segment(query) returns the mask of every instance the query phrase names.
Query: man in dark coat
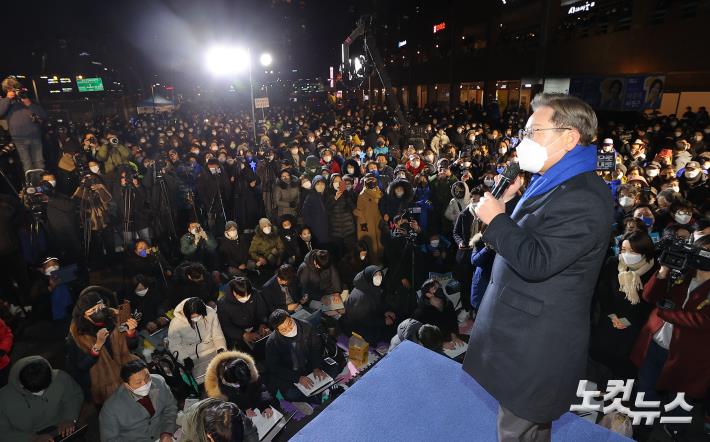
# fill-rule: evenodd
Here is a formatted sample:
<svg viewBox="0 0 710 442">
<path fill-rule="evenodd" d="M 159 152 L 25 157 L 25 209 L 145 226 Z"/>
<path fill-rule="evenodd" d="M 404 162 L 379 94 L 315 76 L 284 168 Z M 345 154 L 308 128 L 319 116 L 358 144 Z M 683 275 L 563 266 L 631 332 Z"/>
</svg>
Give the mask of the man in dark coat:
<svg viewBox="0 0 710 442">
<path fill-rule="evenodd" d="M 222 330 L 230 348 L 235 347 L 241 351 L 250 352 L 255 342 L 262 338 L 270 333 L 267 323 L 268 317 L 268 307 L 260 293 L 253 288 L 249 280 L 243 277 L 238 277 L 229 282 L 225 296 L 218 301 L 217 313 Z"/>
<path fill-rule="evenodd" d="M 578 98 L 560 94 L 539 94 L 532 103 L 534 111 L 527 124 L 527 133 L 517 150 L 521 168 L 536 174 L 511 216 L 505 214 L 505 201 L 510 201 L 521 186 L 522 179 L 518 178 L 497 201 L 488 192 L 477 206 L 476 214 L 488 226 L 482 239 L 497 251 L 488 289 L 478 312 L 468 345 L 476 350 L 467 353 L 463 368 L 500 402 L 498 421 L 499 440 L 519 440 L 550 441 L 551 422 L 567 411 L 576 400 L 575 394 L 579 381 L 585 378 L 591 302 L 596 280 L 608 245 L 613 217 L 613 203 L 607 186 L 594 172 L 596 165 L 596 148 L 590 145 L 596 133 L 597 120 L 593 110 Z"/>
<path fill-rule="evenodd" d="M 274 276 L 265 283 L 262 288 L 261 293 L 267 304 L 270 313 L 278 309 L 286 310 L 291 313 L 299 309 L 301 305 L 307 301 L 307 298 L 302 297 L 302 293 L 297 281 L 296 272 L 292 266 L 288 264 L 283 264 L 277 270 Z"/>
<path fill-rule="evenodd" d="M 396 317 L 394 313 L 386 310 L 382 294 L 383 273 L 381 268 L 371 264 L 354 277 L 354 289 L 345 302 L 346 312 L 343 321 L 349 329 L 361 335 L 365 340 L 374 345 L 383 340 L 389 340 L 395 333 L 394 325 Z"/>
</svg>

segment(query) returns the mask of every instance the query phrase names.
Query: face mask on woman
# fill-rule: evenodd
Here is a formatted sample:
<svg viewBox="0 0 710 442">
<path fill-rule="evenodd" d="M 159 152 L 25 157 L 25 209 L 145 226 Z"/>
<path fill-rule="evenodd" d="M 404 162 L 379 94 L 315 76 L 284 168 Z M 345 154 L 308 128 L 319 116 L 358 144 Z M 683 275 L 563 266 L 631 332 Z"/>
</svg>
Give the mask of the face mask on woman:
<svg viewBox="0 0 710 442">
<path fill-rule="evenodd" d="M 634 265 L 638 263 L 643 259 L 643 255 L 637 253 L 631 252 L 623 252 L 620 254 L 621 258 L 626 265 Z"/>
</svg>

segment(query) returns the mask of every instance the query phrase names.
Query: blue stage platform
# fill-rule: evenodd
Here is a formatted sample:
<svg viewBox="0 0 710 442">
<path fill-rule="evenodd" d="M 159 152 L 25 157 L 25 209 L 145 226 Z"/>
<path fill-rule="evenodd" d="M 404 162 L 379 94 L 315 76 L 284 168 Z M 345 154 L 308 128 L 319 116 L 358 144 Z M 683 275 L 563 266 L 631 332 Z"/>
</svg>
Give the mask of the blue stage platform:
<svg viewBox="0 0 710 442">
<path fill-rule="evenodd" d="M 426 441 L 497 441 L 496 422 L 498 402 L 461 369 L 461 365 L 448 358 L 406 341 L 382 360 L 293 437 L 291 441 L 323 442 Z M 556 442 L 631 441 L 570 413 L 566 414 L 553 423 L 552 440 Z"/>
</svg>

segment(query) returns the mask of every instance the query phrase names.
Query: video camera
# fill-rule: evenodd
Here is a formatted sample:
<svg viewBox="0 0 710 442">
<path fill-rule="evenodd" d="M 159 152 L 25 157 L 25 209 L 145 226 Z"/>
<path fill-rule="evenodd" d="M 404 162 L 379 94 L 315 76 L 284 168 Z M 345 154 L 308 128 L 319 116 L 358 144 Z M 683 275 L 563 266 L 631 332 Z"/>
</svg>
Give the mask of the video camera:
<svg viewBox="0 0 710 442">
<path fill-rule="evenodd" d="M 112 136 L 108 138 L 108 142 L 113 145 L 118 145 L 119 141 L 117 137 L 116 136 Z"/>
<path fill-rule="evenodd" d="M 670 269 L 670 276 L 672 280 L 676 280 L 692 268 L 707 268 L 710 264 L 710 251 L 698 247 L 681 238 L 672 237 L 668 236 L 661 239 L 656 245 L 656 251 L 660 253 L 659 264 Z"/>
</svg>

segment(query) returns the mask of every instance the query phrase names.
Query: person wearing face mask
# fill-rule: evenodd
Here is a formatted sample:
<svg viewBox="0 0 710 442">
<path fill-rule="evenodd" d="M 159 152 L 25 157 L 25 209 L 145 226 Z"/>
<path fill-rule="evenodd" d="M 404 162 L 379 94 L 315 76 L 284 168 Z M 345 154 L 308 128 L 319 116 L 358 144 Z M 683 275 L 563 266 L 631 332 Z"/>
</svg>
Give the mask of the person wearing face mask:
<svg viewBox="0 0 710 442">
<path fill-rule="evenodd" d="M 274 196 L 274 184 L 280 175 L 279 162 L 275 160 L 275 154 L 273 150 L 269 149 L 265 149 L 264 154 L 264 160 L 260 161 L 256 167 L 255 172 L 262 185 L 262 199 L 266 217 L 273 218 L 276 213 L 276 205 Z"/>
<path fill-rule="evenodd" d="M 132 310 L 141 312 L 141 317 L 138 322 L 138 329 L 145 330 L 149 333 L 153 333 L 159 329 L 168 325 L 170 321 L 165 314 L 165 307 L 166 301 L 164 293 L 156 280 L 152 278 L 139 273 L 134 275 L 129 281 L 119 297 L 119 302 L 126 302 L 130 303 Z"/>
<path fill-rule="evenodd" d="M 348 335 L 350 331 L 357 333 L 373 346 L 384 340 L 389 341 L 395 333 L 396 316 L 394 312 L 386 310 L 383 298 L 383 275 L 382 268 L 374 265 L 370 265 L 356 275 L 353 282 L 354 289 L 344 304 L 346 312 L 343 318 L 343 323 Z"/>
<path fill-rule="evenodd" d="M 282 309 L 292 313 L 304 307 L 309 300 L 308 297 L 303 295 L 299 286 L 294 267 L 288 264 L 283 264 L 277 269 L 275 273 L 263 286 L 261 292 L 263 297 L 267 304 L 269 313 L 277 309 Z"/>
<path fill-rule="evenodd" d="M 409 208 L 414 196 L 414 192 L 409 181 L 401 179 L 397 179 L 388 186 L 386 194 L 383 197 L 379 202 L 379 209 L 385 221 L 392 219 L 398 214 L 402 213 Z"/>
<path fill-rule="evenodd" d="M 710 183 L 705 172 L 697 161 L 690 161 L 685 166 L 685 171 L 679 181 L 681 190 L 686 197 L 688 201 L 699 207 L 700 207 L 707 203 L 710 199 Z"/>
<path fill-rule="evenodd" d="M 128 253 L 124 260 L 124 278 L 129 279 L 135 275 L 140 274 L 152 277 L 157 281 L 163 282 L 172 276 L 172 268 L 167 261 L 157 249 L 153 247 L 145 240 L 137 240 L 133 248 L 133 251 Z"/>
<path fill-rule="evenodd" d="M 694 224 L 693 215 L 693 205 L 686 201 L 681 200 L 672 204 L 670 208 L 670 213 L 672 217 L 673 221 L 670 225 L 674 224 L 684 226 L 691 226 Z"/>
<path fill-rule="evenodd" d="M 339 273 L 330 253 L 326 250 L 318 250 L 316 249 L 308 253 L 305 257 L 303 262 L 299 267 L 297 271 L 298 283 L 304 294 L 308 299 L 322 302 L 325 313 L 335 317 L 343 313 L 342 301 L 341 294 L 344 288 Z"/>
<path fill-rule="evenodd" d="M 637 372 L 629 357 L 641 329 L 646 322 L 653 307 L 640 297 L 643 287 L 655 272 L 658 267 L 655 261 L 654 243 L 645 231 L 633 231 L 623 236 L 620 242 L 621 253 L 617 256 L 612 256 L 607 259 L 601 270 L 595 294 L 594 304 L 600 313 L 593 324 L 590 345 L 590 357 L 608 368 L 614 379 L 636 378 Z"/>
<path fill-rule="evenodd" d="M 301 213 L 303 217 L 304 224 L 309 226 L 315 239 L 323 246 L 327 247 L 331 240 L 330 235 L 330 222 L 326 205 L 325 204 L 325 192 L 327 184 L 325 179 L 320 175 L 316 175 L 312 181 L 312 187 L 313 191 L 307 194 L 302 207 Z"/>
<path fill-rule="evenodd" d="M 136 330 L 138 323 L 131 316 L 130 306 L 123 304 L 117 309 L 111 307 L 109 302 L 115 295 L 107 289 L 97 286 L 88 286 L 79 296 L 72 312 L 72 320 L 66 342 L 66 370 L 81 387 L 87 400 L 97 405 L 103 404 L 113 392 L 121 386 L 122 382 L 118 374 L 122 364 L 138 358 L 130 352 L 137 348 L 138 342 Z"/>
<path fill-rule="evenodd" d="M 238 225 L 250 227 L 256 225 L 264 212 L 263 203 L 263 199 L 260 194 L 260 186 L 257 186 L 258 182 L 258 178 L 254 172 L 245 162 L 243 158 L 238 157 L 235 164 L 236 174 L 233 189 L 233 214 L 232 218 Z"/>
<path fill-rule="evenodd" d="M 52 368 L 48 361 L 40 356 L 27 356 L 15 362 L 9 374 L 9 383 L 0 390 L 0 433 L 3 441 L 11 442 L 42 441 L 52 440 L 52 432 L 58 437 L 69 436 L 76 428 L 80 410 L 84 399 L 81 387 L 65 371 Z M 17 404 L 27 405 L 21 407 Z"/>
<path fill-rule="evenodd" d="M 276 214 L 279 218 L 285 215 L 291 215 L 296 216 L 299 208 L 298 206 L 300 199 L 300 185 L 299 181 L 296 177 L 292 176 L 289 170 L 285 169 L 280 172 L 279 179 L 275 181 L 273 188 L 273 197 L 276 208 Z"/>
<path fill-rule="evenodd" d="M 237 224 L 233 221 L 227 221 L 223 237 L 218 238 L 218 251 L 222 268 L 226 271 L 229 276 L 246 276 L 247 272 L 254 269 L 256 265 L 255 261 L 249 258 L 249 252 L 250 242 L 248 237 L 239 234 Z"/>
<path fill-rule="evenodd" d="M 430 144 L 430 148 L 437 154 L 446 146 L 451 142 L 443 127 L 438 129 L 436 133 L 432 138 Z"/>
<path fill-rule="evenodd" d="M 642 298 L 651 305 L 655 305 L 646 323 L 644 324 L 631 354 L 631 359 L 639 370 L 637 383 L 638 391 L 645 393 L 645 401 L 662 400 L 659 391 L 669 392 L 671 399 L 677 393 L 684 391 L 687 403 L 699 403 L 705 398 L 710 387 L 710 352 L 705 351 L 710 335 L 710 330 L 706 327 L 697 327 L 710 321 L 710 304 L 708 298 L 710 291 L 710 260 L 706 257 L 694 261 L 686 275 L 675 283 L 668 284 L 671 269 L 662 265 L 644 287 Z M 710 237 L 703 237 L 693 245 L 706 251 L 710 250 Z M 665 429 L 672 435 L 676 431 L 681 439 L 688 426 L 684 425 L 679 428 L 670 426 Z M 676 415 L 683 412 L 678 409 Z"/>
<path fill-rule="evenodd" d="M 444 213 L 444 215 L 451 225 L 449 229 L 453 229 L 453 223 L 455 222 L 459 215 L 470 203 L 471 196 L 470 195 L 469 188 L 465 181 L 456 181 L 451 188 L 451 193 L 452 197 Z"/>
<path fill-rule="evenodd" d="M 357 160 L 353 158 L 348 158 L 345 162 L 343 170 L 345 174 L 349 175 L 355 179 L 360 179 L 362 176 L 361 167 Z"/>
<path fill-rule="evenodd" d="M 223 231 L 223 227 L 227 220 L 227 214 L 231 212 L 230 205 L 232 198 L 229 178 L 217 159 L 211 158 L 207 163 L 207 168 L 198 176 L 196 186 L 198 201 L 206 218 L 213 221 L 208 223 L 214 233 Z"/>
<path fill-rule="evenodd" d="M 410 155 L 408 160 L 405 165 L 406 170 L 413 176 L 415 176 L 422 172 L 427 165 L 421 159 L 417 153 Z"/>
<path fill-rule="evenodd" d="M 181 252 L 185 260 L 201 262 L 211 268 L 216 268 L 215 262 L 217 258 L 216 254 L 217 242 L 211 234 L 202 229 L 202 226 L 196 222 L 191 222 L 188 227 L 188 232 L 181 237 L 180 244 Z"/>
<path fill-rule="evenodd" d="M 463 341 L 458 337 L 458 323 L 453 304 L 446 296 L 437 281 L 431 279 L 424 281 L 417 295 L 418 302 L 417 307 L 412 317 L 422 323 L 434 325 L 441 330 L 443 337 L 445 349 L 452 349 L 458 346 L 463 345 Z"/>
<path fill-rule="evenodd" d="M 106 136 L 106 141 L 99 148 L 96 154 L 96 159 L 102 163 L 104 172 L 107 176 L 111 176 L 118 167 L 122 165 L 128 165 L 132 155 L 131 151 L 123 144 L 121 144 L 115 133 L 108 132 Z"/>
<path fill-rule="evenodd" d="M 607 184 L 595 173 L 597 150 L 592 144 L 597 132 L 597 118 L 593 109 L 577 97 L 561 94 L 541 93 L 532 100 L 533 111 L 521 136 L 522 140 L 516 148 L 521 169 L 534 174 L 511 216 L 506 213 L 506 202 L 512 201 L 524 183 L 520 175 L 498 200 L 487 191 L 474 210 L 481 222 L 487 225 L 481 239 L 496 251 L 490 283 L 477 314 L 468 346 L 477 350 L 467 352 L 462 368 L 499 401 L 498 432 L 512 439 L 534 434 L 540 440 L 550 440 L 552 422 L 566 412 L 574 401 L 579 379 L 583 378 L 587 363 L 588 324 L 591 302 L 599 269 L 605 257 L 613 220 L 613 203 Z M 556 385 L 557 396 L 542 401 L 538 392 Z M 525 328 L 525 333 L 510 333 L 506 325 Z M 520 373 L 519 366 L 536 361 L 531 370 Z M 525 383 L 524 393 L 518 386 Z"/>
<path fill-rule="evenodd" d="M 219 299 L 217 313 L 220 324 L 229 348 L 234 348 L 241 351 L 251 352 L 256 342 L 267 336 L 270 332 L 268 325 L 268 306 L 260 292 L 255 289 L 247 278 L 241 277 L 235 277 L 228 285 L 225 296 Z"/>
<path fill-rule="evenodd" d="M 273 413 L 273 408 L 278 408 L 278 403 L 269 392 L 262 379 L 253 357 L 246 353 L 235 351 L 227 351 L 219 354 L 210 362 L 205 375 L 205 391 L 208 397 L 224 400 L 234 403 L 249 417 L 257 416 L 255 411 L 261 411 L 268 419 Z"/>
<path fill-rule="evenodd" d="M 257 226 L 249 248 L 249 256 L 255 262 L 258 269 L 262 269 L 267 266 L 273 269 L 281 263 L 282 258 L 285 248 L 281 239 L 269 220 L 266 218 L 261 218 Z"/>
<path fill-rule="evenodd" d="M 321 153 L 321 158 L 320 165 L 327 168 L 330 173 L 333 174 L 337 173 L 341 173 L 341 169 L 340 164 L 334 157 L 333 151 L 329 149 L 324 149 Z"/>
<path fill-rule="evenodd" d="M 422 258 L 418 260 L 417 265 L 419 269 L 415 271 L 415 278 L 414 282 L 415 286 L 420 284 L 430 272 L 443 273 L 450 271 L 452 264 L 448 251 L 451 249 L 451 242 L 444 236 L 437 233 L 429 234 L 428 241 L 424 244 L 419 245 L 418 249 L 421 254 Z"/>
<path fill-rule="evenodd" d="M 363 240 L 368 242 L 372 254 L 371 258 L 374 263 L 381 262 L 383 252 L 382 237 L 379 225 L 383 217 L 379 207 L 379 202 L 382 197 L 382 192 L 377 184 L 377 178 L 373 175 L 369 174 L 364 176 L 364 186 L 357 199 L 356 209 L 353 211 L 356 218 L 358 240 Z"/>
<path fill-rule="evenodd" d="M 123 364 L 120 370 L 120 377 L 123 383 L 106 402 L 101 410 L 99 417 L 101 440 L 105 442 L 117 442 L 127 440 L 138 442 L 173 442 L 173 435 L 177 428 L 176 422 L 177 414 L 177 403 L 171 391 L 164 378 L 159 375 L 150 373 L 145 362 L 141 360 L 135 360 Z"/>
<path fill-rule="evenodd" d="M 636 206 L 639 202 L 640 192 L 635 186 L 626 183 L 619 188 L 617 200 L 618 204 L 615 209 L 615 222 L 617 226 L 620 226 L 623 220 L 631 214 Z"/>
<path fill-rule="evenodd" d="M 271 387 L 278 390 L 285 399 L 293 403 L 302 413 L 309 415 L 314 412 L 308 401 L 319 402 L 320 395 L 308 398 L 293 384 L 300 383 L 307 388 L 313 385 L 308 377 L 312 372 L 317 379 L 325 378 L 326 374 L 337 376 L 339 369 L 336 363 L 335 370 L 323 360 L 323 343 L 313 327 L 307 322 L 293 318 L 285 310 L 276 310 L 269 316 L 269 323 L 274 330 L 270 335 L 266 344 L 266 365 L 271 375 Z"/>
<path fill-rule="evenodd" d="M 49 257 L 44 260 L 40 269 L 41 275 L 34 282 L 29 294 L 29 298 L 32 308 L 32 316 L 35 321 L 57 321 L 56 325 L 60 325 L 63 321 L 63 326 L 66 327 L 69 320 L 74 297 L 70 286 L 62 281 L 56 274 L 60 269 L 60 264 L 58 259 L 54 257 Z"/>
<path fill-rule="evenodd" d="M 182 362 L 189 358 L 195 364 L 211 359 L 218 353 L 227 349 L 227 344 L 216 311 L 211 307 L 206 305 L 200 298 L 195 297 L 183 300 L 174 308 L 174 316 L 170 323 L 168 331 L 168 345 L 171 352 L 176 353 L 178 361 Z"/>
<path fill-rule="evenodd" d="M 330 237 L 336 256 L 341 257 L 345 252 L 353 247 L 356 241 L 356 233 L 355 220 L 353 214 L 355 207 L 355 201 L 346 187 L 346 183 L 339 174 L 332 174 L 330 181 L 330 188 L 326 194 L 325 199 L 325 205 L 328 216 Z"/>
</svg>

